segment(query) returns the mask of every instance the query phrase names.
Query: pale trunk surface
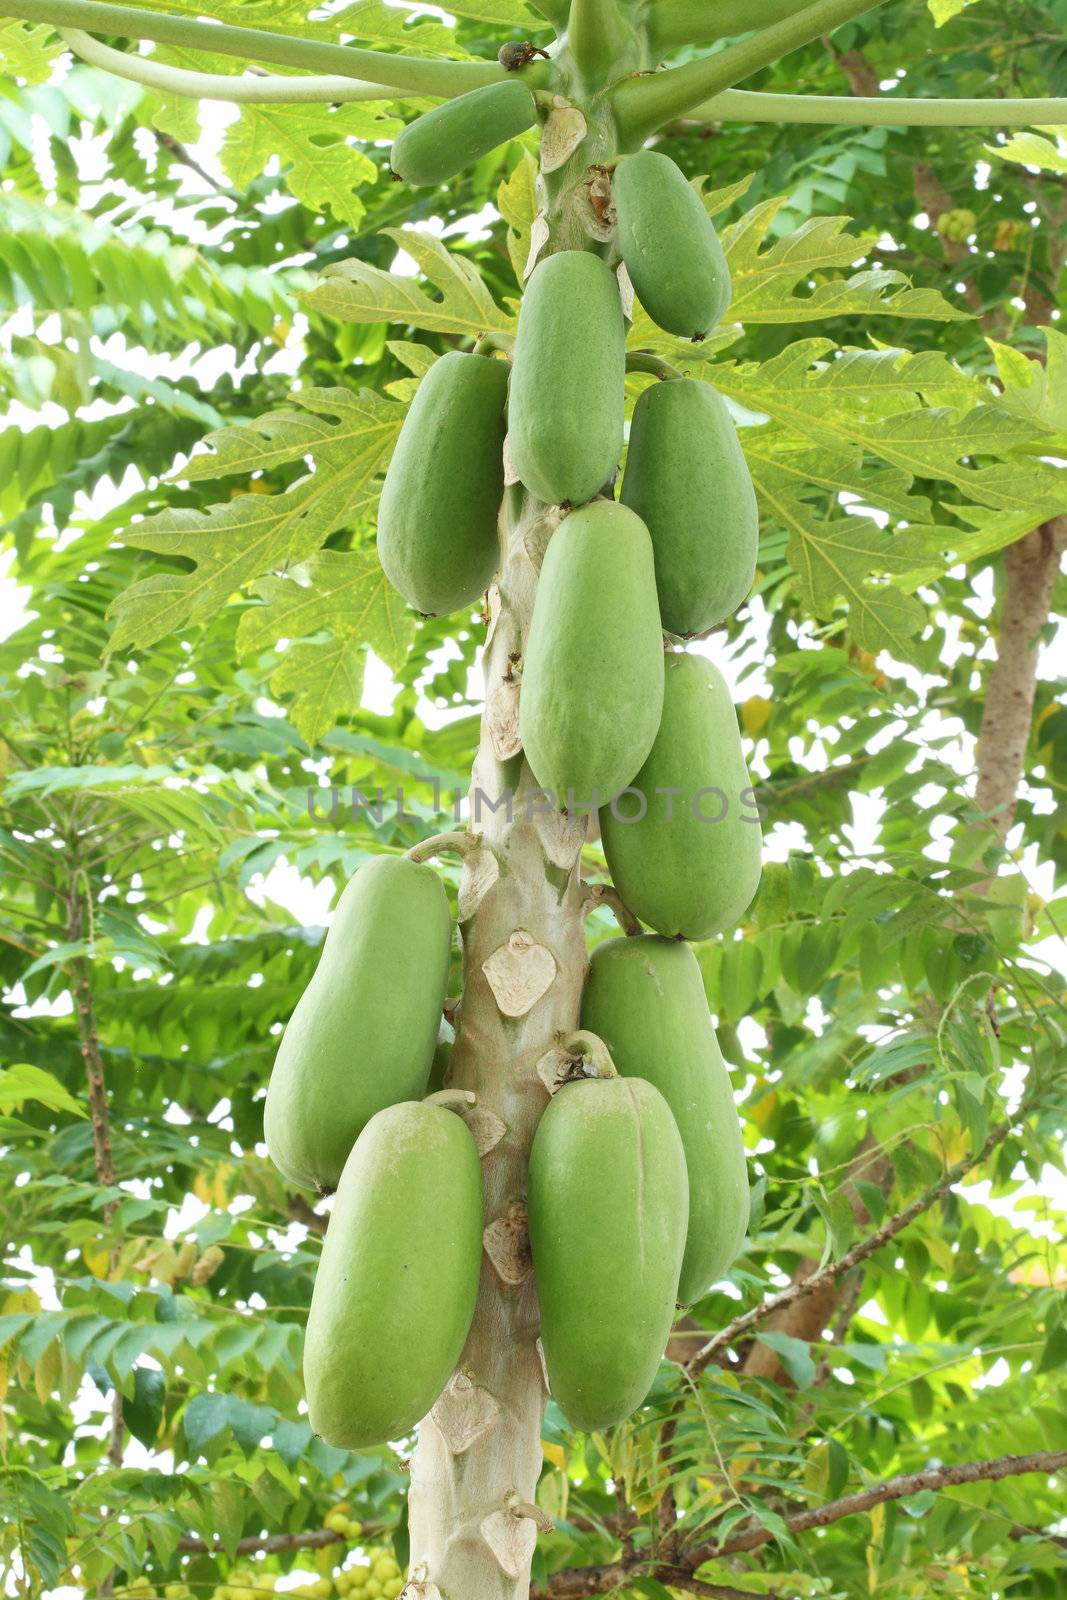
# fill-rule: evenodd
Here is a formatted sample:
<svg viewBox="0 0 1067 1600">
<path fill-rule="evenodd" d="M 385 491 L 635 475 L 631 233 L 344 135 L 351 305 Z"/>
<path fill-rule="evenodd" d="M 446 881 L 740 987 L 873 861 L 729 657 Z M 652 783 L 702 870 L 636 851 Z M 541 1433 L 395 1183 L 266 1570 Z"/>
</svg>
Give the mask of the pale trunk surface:
<svg viewBox="0 0 1067 1600">
<path fill-rule="evenodd" d="M 527 1595 L 536 1524 L 509 1507 L 533 1502 L 542 1461 L 540 1438 L 546 1391 L 538 1345 L 538 1308 L 520 1207 L 524 1195 L 529 1147 L 549 1095 L 535 1068 L 543 1055 L 576 1024 L 586 964 L 582 894 L 577 865 L 586 828 L 546 811 L 522 755 L 500 759 L 514 745 L 515 663 L 521 656 L 531 615 L 540 556 L 553 524 L 546 509 L 510 490 L 501 520 L 504 555 L 485 658 L 487 710 L 473 774 L 470 827 L 483 837 L 483 847 L 464 864 L 462 886 L 463 991 L 449 1076 L 450 1086 L 475 1091 L 479 1107 L 501 1119 L 507 1131 L 485 1156 L 486 1218 L 495 1259 L 483 1251 L 479 1301 L 459 1372 L 474 1388 L 452 1392 L 421 1425 L 411 1469 L 410 1519 L 413 1592 L 433 1597 L 432 1583 L 446 1600 L 519 1600 Z M 498 1001 L 517 1011 L 526 1003 L 526 973 L 536 989 L 549 969 L 545 951 L 556 969 L 543 995 L 519 1016 L 505 1015 Z M 506 994 L 493 966 L 496 994 L 482 967 L 495 953 L 506 974 L 513 969 L 516 993 Z M 510 788 L 515 790 L 512 811 L 488 809 Z M 469 1433 L 485 1427 L 468 1445 Z"/>
</svg>

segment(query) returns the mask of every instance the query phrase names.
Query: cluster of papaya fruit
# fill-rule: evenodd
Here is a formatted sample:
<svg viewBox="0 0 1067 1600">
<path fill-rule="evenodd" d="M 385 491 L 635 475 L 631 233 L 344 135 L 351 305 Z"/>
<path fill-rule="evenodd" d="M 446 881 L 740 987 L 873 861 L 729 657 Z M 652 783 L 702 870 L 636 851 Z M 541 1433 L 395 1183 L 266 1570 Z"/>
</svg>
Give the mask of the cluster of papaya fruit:
<svg viewBox="0 0 1067 1600">
<path fill-rule="evenodd" d="M 520 665 L 519 733 L 530 771 L 560 810 L 597 812 L 606 858 L 621 899 L 650 930 L 598 946 L 585 985 L 580 1027 L 606 1045 L 598 1075 L 567 1083 L 551 1098 L 532 1143 L 526 1201 L 546 1367 L 552 1392 L 575 1426 L 602 1429 L 629 1414 L 650 1390 L 677 1303 L 690 1304 L 732 1263 L 747 1228 L 749 1202 L 743 1138 L 690 941 L 730 929 L 755 895 L 760 869 L 760 827 L 728 688 L 714 664 L 677 644 L 722 622 L 746 597 L 754 577 L 758 523 L 753 487 L 726 404 L 710 385 L 675 376 L 651 385 L 636 402 L 619 499 L 613 487 L 625 440 L 626 320 L 616 256 L 657 324 L 689 339 L 705 338 L 730 301 L 728 266 L 701 199 L 667 156 L 644 150 L 621 158 L 613 170 L 614 245 L 547 255 L 529 277 L 512 355 L 451 352 L 438 359 L 418 388 L 385 478 L 379 511 L 378 550 L 388 579 L 419 612 L 442 614 L 476 603 L 500 565 L 499 521 L 507 476 L 554 513 Z M 403 1436 L 432 1407 L 453 1374 L 474 1314 L 482 1258 L 483 1188 L 478 1148 L 464 1120 L 425 1095 L 434 1063 L 452 945 L 449 905 L 436 873 L 408 859 L 380 859 L 363 866 L 343 893 L 319 966 L 284 1035 L 268 1091 L 265 1124 L 270 1155 L 287 1179 L 336 1196 L 315 1284 L 304 1352 L 310 1422 L 330 1443 L 351 1449 Z M 441 107 L 407 128 L 393 147 L 393 171 L 415 183 L 435 183 L 536 120 L 535 101 L 521 82 L 508 81 Z"/>
</svg>

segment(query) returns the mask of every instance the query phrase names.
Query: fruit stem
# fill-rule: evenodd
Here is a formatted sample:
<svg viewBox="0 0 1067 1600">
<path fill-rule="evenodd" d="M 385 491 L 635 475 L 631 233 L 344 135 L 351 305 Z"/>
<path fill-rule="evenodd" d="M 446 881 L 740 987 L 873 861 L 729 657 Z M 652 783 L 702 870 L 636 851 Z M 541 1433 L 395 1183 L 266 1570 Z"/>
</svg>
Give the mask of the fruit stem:
<svg viewBox="0 0 1067 1600">
<path fill-rule="evenodd" d="M 642 372 L 649 373 L 662 380 L 680 379 L 684 377 L 683 373 L 662 358 L 649 352 L 628 352 L 626 358 L 626 372 Z"/>
<path fill-rule="evenodd" d="M 515 342 L 515 335 L 507 333 L 491 331 L 481 335 L 474 344 L 473 353 L 483 355 L 498 351 L 510 356 Z"/>
<path fill-rule="evenodd" d="M 627 906 L 616 888 L 610 884 L 595 884 L 586 886 L 585 905 L 585 915 L 589 914 L 602 904 L 608 907 L 622 931 L 629 937 L 640 935 L 644 931 L 641 922 Z"/>
<path fill-rule="evenodd" d="M 618 1073 L 606 1044 L 600 1037 L 586 1030 L 577 1030 L 564 1036 L 560 1042 L 562 1049 L 572 1056 L 588 1060 L 595 1070 L 595 1076 L 602 1079 L 618 1077 Z"/>
<path fill-rule="evenodd" d="M 468 830 L 463 831 L 445 832 L 421 841 L 405 852 L 406 858 L 416 863 L 422 863 L 444 853 L 457 853 L 464 861 L 481 847 L 482 835 Z"/>
</svg>

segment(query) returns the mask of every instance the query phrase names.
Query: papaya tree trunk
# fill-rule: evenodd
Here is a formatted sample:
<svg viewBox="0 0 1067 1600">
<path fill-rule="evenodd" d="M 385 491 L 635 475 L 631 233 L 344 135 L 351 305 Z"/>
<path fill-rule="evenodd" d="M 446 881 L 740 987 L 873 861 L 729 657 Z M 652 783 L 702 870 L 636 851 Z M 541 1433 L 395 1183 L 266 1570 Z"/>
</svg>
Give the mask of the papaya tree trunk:
<svg viewBox="0 0 1067 1600">
<path fill-rule="evenodd" d="M 548 1095 L 537 1065 L 576 1024 L 586 966 L 583 893 L 578 868 L 587 819 L 561 817 L 541 793 L 517 749 L 518 666 L 530 620 L 540 557 L 555 522 L 551 511 L 513 489 L 501 514 L 502 569 L 490 597 L 490 622 L 485 654 L 486 706 L 470 796 L 470 830 L 481 835 L 481 846 L 465 860 L 460 892 L 464 982 L 448 1084 L 477 1095 L 477 1130 L 483 1146 L 487 1227 L 476 1315 L 455 1379 L 419 1430 L 410 1485 L 411 1595 L 422 1600 L 519 1600 L 527 1595 L 536 1530 L 532 1506 L 541 1465 L 541 1424 L 546 1392 L 538 1341 L 538 1313 L 523 1210 L 528 1152 Z"/>
<path fill-rule="evenodd" d="M 541 1424 L 547 1395 L 524 1206 L 529 1149 L 549 1095 L 538 1068 L 576 1027 L 587 964 L 584 918 L 590 902 L 578 870 L 589 818 L 562 816 L 539 788 L 522 755 L 518 732 L 519 682 L 542 556 L 562 514 L 516 486 L 507 490 L 500 517 L 501 565 L 488 597 L 489 619 L 483 658 L 486 702 L 470 794 L 470 831 L 481 836 L 480 847 L 464 856 L 459 911 L 463 949 L 462 988 L 447 1086 L 475 1093 L 485 1181 L 486 1229 L 478 1304 L 467 1344 L 450 1387 L 421 1425 L 411 1465 L 409 1508 L 411 1575 L 403 1600 L 527 1600 L 537 1529 L 535 1494 L 542 1461 Z M 617 155 L 616 128 L 602 100 L 562 112 L 560 136 L 549 139 L 553 162 L 540 179 L 542 256 L 563 249 L 602 248 L 606 236 L 596 177 Z"/>
</svg>

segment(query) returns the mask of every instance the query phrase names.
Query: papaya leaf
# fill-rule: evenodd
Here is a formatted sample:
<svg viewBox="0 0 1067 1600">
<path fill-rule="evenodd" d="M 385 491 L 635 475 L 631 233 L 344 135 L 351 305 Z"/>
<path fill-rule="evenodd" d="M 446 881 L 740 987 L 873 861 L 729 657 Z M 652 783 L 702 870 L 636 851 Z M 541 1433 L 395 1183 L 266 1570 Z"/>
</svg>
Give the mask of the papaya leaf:
<svg viewBox="0 0 1067 1600">
<path fill-rule="evenodd" d="M 461 0 L 456 5 L 449 5 L 448 10 L 456 16 L 505 28 L 535 29 L 544 28 L 546 24 L 536 5 L 527 6 L 522 0 Z"/>
<path fill-rule="evenodd" d="M 849 607 L 849 629 L 860 645 L 874 653 L 884 649 L 900 660 L 914 660 L 913 638 L 927 619 L 922 603 L 887 583 L 872 582 L 871 574 L 909 570 L 929 546 L 915 530 L 887 533 L 873 518 L 839 511 L 829 516 L 806 500 L 802 483 L 792 472 L 752 454 L 749 459 L 762 510 L 788 532 L 788 559 L 799 579 L 805 605 L 816 617 L 829 618 L 837 601 L 844 599 Z"/>
<path fill-rule="evenodd" d="M 65 46 L 57 36 L 53 27 L 46 24 L 33 25 L 14 18 L 0 19 L 0 59 L 10 80 L 22 79 L 29 85 L 45 83 L 50 76 L 55 59 L 64 52 Z"/>
<path fill-rule="evenodd" d="M 1050 327 L 1044 330 L 1047 354 L 1045 364 L 993 339 L 987 340 L 997 366 L 997 372 L 1003 386 L 1001 404 L 1015 415 L 1030 421 L 1048 433 L 1067 436 L 1067 336 Z"/>
<path fill-rule="evenodd" d="M 522 285 L 529 255 L 532 225 L 538 210 L 536 191 L 537 163 L 528 151 L 524 151 L 522 157 L 509 177 L 498 186 L 497 206 L 507 226 L 507 246 L 516 282 Z"/>
<path fill-rule="evenodd" d="M 312 311 L 343 321 L 366 323 L 396 322 L 435 332 L 476 338 L 487 331 L 509 332 L 515 319 L 497 306 L 475 266 L 431 235 L 411 229 L 388 228 L 382 231 L 415 260 L 421 274 L 440 292 L 440 299 L 431 299 L 413 277 L 385 271 L 355 257 L 325 268 L 316 286 L 302 297 Z"/>
<path fill-rule="evenodd" d="M 243 656 L 274 645 L 282 637 L 298 640 L 287 648 L 271 677 L 271 688 L 280 695 L 293 696 L 292 715 L 299 734 L 312 745 L 330 729 L 339 714 L 351 714 L 359 707 L 367 645 L 395 670 L 401 665 L 415 632 L 415 618 L 386 580 L 373 550 L 352 552 L 324 551 L 284 577 L 265 577 L 253 587 L 266 603 L 244 614 L 238 630 L 238 649 Z M 324 641 L 307 637 L 329 627 L 332 637 Z"/>
<path fill-rule="evenodd" d="M 392 669 L 400 668 L 415 631 L 415 618 L 385 578 L 374 550 L 347 552 L 329 550 L 320 552 L 302 567 L 282 577 L 266 577 L 255 585 L 255 591 L 268 603 L 245 613 L 238 631 L 238 644 L 241 655 L 273 646 L 280 637 L 304 638 L 324 627 L 369 645 Z"/>
<path fill-rule="evenodd" d="M 792 232 L 768 245 L 768 232 L 785 199 L 778 197 L 762 202 L 722 233 L 733 284 L 733 294 L 727 317 L 745 323 L 779 323 L 789 325 L 843 315 L 881 315 L 949 321 L 965 319 L 969 314 L 956 309 L 934 289 L 911 289 L 904 274 L 883 268 L 869 269 L 847 278 L 824 279 L 823 274 L 853 266 L 867 253 L 864 240 L 844 231 L 850 219 L 843 217 L 814 217 Z"/>
<path fill-rule="evenodd" d="M 328 209 L 336 221 L 358 229 L 366 209 L 357 191 L 378 181 L 379 168 L 352 140 L 390 139 L 401 125 L 396 119 L 381 114 L 376 120 L 365 108 L 350 106 L 257 106 L 244 108 L 241 116 L 230 126 L 222 153 L 223 167 L 236 186 L 243 189 L 262 172 L 273 156 L 280 160 L 289 192 L 312 212 Z"/>
<path fill-rule="evenodd" d="M 255 470 L 311 454 L 315 470 L 281 494 L 244 494 L 202 512 L 185 508 L 165 512 L 124 532 L 124 542 L 195 562 L 192 574 L 160 573 L 134 584 L 117 598 L 109 614 L 117 621 L 111 647 L 147 645 L 181 627 L 211 617 L 240 586 L 272 570 L 307 558 L 337 529 L 357 525 L 377 501 L 377 481 L 399 432 L 404 408 L 364 390 L 358 395 L 338 389 L 297 393 L 294 400 L 317 414 L 270 413 L 248 428 L 231 429 L 208 437 L 216 452 L 189 463 L 189 476 L 202 477 Z"/>
</svg>

